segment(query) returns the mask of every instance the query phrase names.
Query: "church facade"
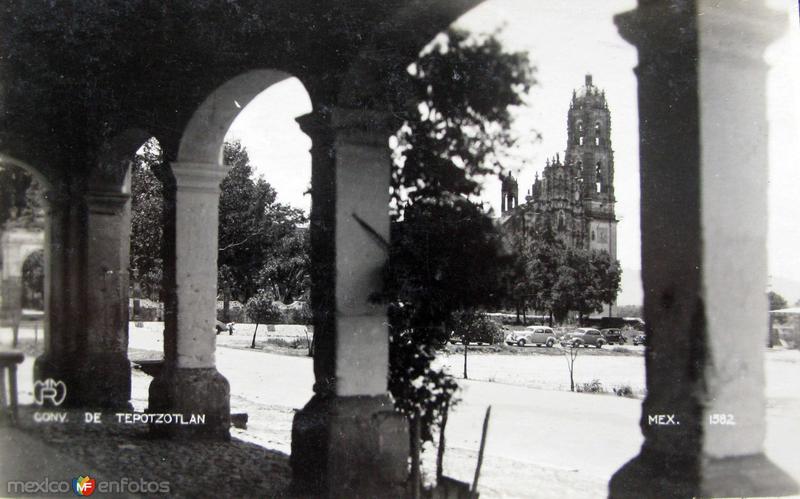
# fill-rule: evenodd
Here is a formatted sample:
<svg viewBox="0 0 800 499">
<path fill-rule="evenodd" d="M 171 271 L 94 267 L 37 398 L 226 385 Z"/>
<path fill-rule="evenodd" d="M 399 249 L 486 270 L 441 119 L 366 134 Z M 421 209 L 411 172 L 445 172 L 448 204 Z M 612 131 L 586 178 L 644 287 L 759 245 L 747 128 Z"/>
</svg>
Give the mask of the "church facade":
<svg viewBox="0 0 800 499">
<path fill-rule="evenodd" d="M 567 247 L 606 251 L 615 259 L 617 255 L 617 220 L 615 214 L 614 175 L 614 160 L 610 134 L 611 124 L 610 114 L 604 91 L 595 86 L 590 75 L 586 75 L 584 86 L 573 91 L 567 118 L 567 145 L 563 158 L 558 154 L 547 160 L 541 175 L 537 175 L 522 204 L 518 203 L 518 182 L 513 176 L 508 176 L 502 183 L 501 222 L 506 234 L 525 240 L 534 239 L 549 224 L 557 238 L 564 242 Z"/>
</svg>

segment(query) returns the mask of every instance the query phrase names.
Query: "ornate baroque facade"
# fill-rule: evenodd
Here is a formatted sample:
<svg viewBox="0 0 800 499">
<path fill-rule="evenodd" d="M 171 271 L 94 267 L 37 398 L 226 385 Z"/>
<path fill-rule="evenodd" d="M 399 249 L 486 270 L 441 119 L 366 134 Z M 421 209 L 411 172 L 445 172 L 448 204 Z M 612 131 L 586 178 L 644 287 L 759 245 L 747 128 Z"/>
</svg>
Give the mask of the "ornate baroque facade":
<svg viewBox="0 0 800 499">
<path fill-rule="evenodd" d="M 567 246 L 606 251 L 616 259 L 616 230 L 613 153 L 610 135 L 610 114 L 604 92 L 593 84 L 591 75 L 586 75 L 585 85 L 573 92 L 567 119 L 567 146 L 563 160 L 559 154 L 547 160 L 541 177 L 537 174 L 523 204 L 517 204 L 518 188 L 516 179 L 509 177 L 502 183 L 502 224 L 509 233 L 525 238 L 532 238 L 542 231 L 546 224 L 550 224 L 554 232 Z"/>
</svg>

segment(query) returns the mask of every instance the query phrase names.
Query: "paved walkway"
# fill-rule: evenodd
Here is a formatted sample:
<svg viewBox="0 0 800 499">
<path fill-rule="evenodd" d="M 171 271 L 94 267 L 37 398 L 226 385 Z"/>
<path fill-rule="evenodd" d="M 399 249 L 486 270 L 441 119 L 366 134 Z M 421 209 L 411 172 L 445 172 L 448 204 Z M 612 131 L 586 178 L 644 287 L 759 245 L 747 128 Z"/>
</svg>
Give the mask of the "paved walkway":
<svg viewBox="0 0 800 499">
<path fill-rule="evenodd" d="M 102 478 L 92 467 L 78 460 L 68 452 L 59 451 L 49 446 L 31 434 L 16 428 L 2 427 L 0 431 L 0 496 L 12 496 L 12 491 L 9 487 L 8 481 L 40 482 L 44 480 L 53 481 L 66 481 L 71 483 L 72 479 L 85 474 L 97 479 Z M 35 494 L 39 496 L 44 494 Z"/>
<path fill-rule="evenodd" d="M 79 424 L 81 414 L 69 413 L 70 424 L 34 424 L 29 414 L 23 416 L 22 428 L 0 427 L 0 497 L 20 496 L 8 488 L 8 481 L 67 482 L 85 474 L 97 480 L 98 490 L 93 497 L 216 497 L 286 497 L 290 482 L 289 456 L 233 438 L 230 442 L 176 441 L 149 438 L 147 427 L 115 424 L 112 415 L 104 415 L 105 424 L 99 425 Z M 115 481 L 121 493 L 101 493 L 101 482 Z M 75 496 L 71 489 L 67 493 L 42 494 L 40 489 L 34 496 Z M 33 412 L 29 406 L 24 412 Z"/>
</svg>

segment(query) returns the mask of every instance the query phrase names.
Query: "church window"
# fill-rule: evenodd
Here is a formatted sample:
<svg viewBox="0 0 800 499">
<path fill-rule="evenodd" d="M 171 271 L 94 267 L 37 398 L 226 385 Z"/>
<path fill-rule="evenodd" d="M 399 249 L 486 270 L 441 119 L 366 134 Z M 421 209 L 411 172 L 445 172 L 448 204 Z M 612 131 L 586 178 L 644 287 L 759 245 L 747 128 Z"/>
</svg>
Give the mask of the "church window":
<svg viewBox="0 0 800 499">
<path fill-rule="evenodd" d="M 595 145 L 600 145 L 600 141 L 601 129 L 599 122 L 598 121 L 595 125 Z"/>
<path fill-rule="evenodd" d="M 598 161 L 596 165 L 595 174 L 596 188 L 596 192 L 598 193 L 602 192 L 602 172 L 601 163 Z"/>
</svg>

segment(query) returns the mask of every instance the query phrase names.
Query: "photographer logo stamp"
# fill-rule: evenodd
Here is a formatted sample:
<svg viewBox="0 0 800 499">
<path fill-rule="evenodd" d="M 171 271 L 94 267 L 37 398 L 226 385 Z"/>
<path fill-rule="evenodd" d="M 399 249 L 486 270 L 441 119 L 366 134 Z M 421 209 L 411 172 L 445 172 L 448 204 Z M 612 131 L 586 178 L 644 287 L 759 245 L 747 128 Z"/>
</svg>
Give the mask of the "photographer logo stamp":
<svg viewBox="0 0 800 499">
<path fill-rule="evenodd" d="M 67 389 L 66 384 L 62 381 L 49 378 L 42 380 L 36 380 L 34 383 L 34 388 L 33 392 L 35 404 L 41 407 L 51 406 L 58 407 L 64 402 L 67 394 Z M 67 413 L 60 411 L 36 411 L 33 415 L 34 422 L 39 423 L 63 423 L 67 422 Z"/>
<path fill-rule="evenodd" d="M 42 406 L 44 405 L 45 401 L 49 401 L 52 405 L 57 407 L 62 404 L 66 396 L 67 391 L 66 386 L 63 381 L 56 381 L 51 378 L 49 378 L 43 381 L 37 379 L 34 383 L 34 400 L 37 405 Z"/>
</svg>

